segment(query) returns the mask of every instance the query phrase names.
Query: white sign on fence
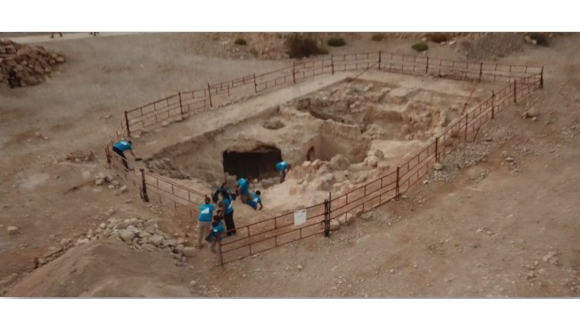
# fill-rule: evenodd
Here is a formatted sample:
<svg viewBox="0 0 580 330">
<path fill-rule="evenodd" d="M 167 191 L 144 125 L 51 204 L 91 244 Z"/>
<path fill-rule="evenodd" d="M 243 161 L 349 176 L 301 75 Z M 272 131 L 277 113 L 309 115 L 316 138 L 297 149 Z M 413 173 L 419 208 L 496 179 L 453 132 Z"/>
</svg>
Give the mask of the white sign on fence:
<svg viewBox="0 0 580 330">
<path fill-rule="evenodd" d="M 294 212 L 294 225 L 297 226 L 301 225 L 305 223 L 306 223 L 307 215 L 307 210 L 305 209 L 301 209 L 303 210 L 298 210 Z"/>
</svg>

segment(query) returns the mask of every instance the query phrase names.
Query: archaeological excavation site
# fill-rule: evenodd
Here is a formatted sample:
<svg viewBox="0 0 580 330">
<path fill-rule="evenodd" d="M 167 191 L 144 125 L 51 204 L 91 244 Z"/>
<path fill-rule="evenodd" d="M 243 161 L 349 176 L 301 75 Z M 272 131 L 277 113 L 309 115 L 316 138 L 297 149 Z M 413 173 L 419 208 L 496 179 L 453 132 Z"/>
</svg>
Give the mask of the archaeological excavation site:
<svg viewBox="0 0 580 330">
<path fill-rule="evenodd" d="M 379 53 L 358 54 L 301 63 L 270 73 L 245 77 L 227 82 L 211 85 L 206 89 L 178 94 L 126 113 L 126 122 L 121 124 L 117 137 L 133 137 L 145 160 L 139 166 L 141 174 L 132 179 L 146 201 L 168 206 L 185 215 L 195 218 L 204 196 L 211 195 L 224 181 L 234 190 L 238 179 L 252 177 L 251 191 L 260 190 L 264 208 L 260 213 L 242 204 L 235 209 L 239 235 L 221 244 L 221 264 L 251 255 L 320 233 L 327 235 L 366 211 L 398 198 L 413 185 L 457 145 L 475 138 L 484 122 L 493 118 L 502 108 L 542 87 L 542 68 L 507 65 L 488 65 Z M 282 185 L 275 165 L 283 160 L 293 165 Z M 307 220 L 299 225 L 292 220 L 300 210 L 305 210 Z"/>
<path fill-rule="evenodd" d="M 32 34 L 1 41 L 2 192 L 0 238 L 0 292 L 1 296 L 88 297 L 533 297 L 578 295 L 580 268 L 578 253 L 578 165 L 580 34 L 546 36 L 550 44 L 542 45 L 528 33 L 493 33 L 401 34 L 343 33 L 344 46 L 328 48 L 328 54 L 289 56 L 286 42 L 297 35 L 289 33 L 104 33 L 97 36 L 86 33 Z M 234 194 L 231 217 L 220 219 L 225 231 L 217 235 L 199 219 L 207 219 L 206 195 L 217 210 L 230 199 L 215 193 L 224 182 L 233 193 L 240 178 L 250 180 L 249 193 L 260 191 L 261 208 Z M 334 34 L 308 34 L 323 46 Z M 278 164 L 285 161 L 291 165 L 282 183 Z M 424 38 L 429 48 L 422 51 L 411 47 Z"/>
</svg>

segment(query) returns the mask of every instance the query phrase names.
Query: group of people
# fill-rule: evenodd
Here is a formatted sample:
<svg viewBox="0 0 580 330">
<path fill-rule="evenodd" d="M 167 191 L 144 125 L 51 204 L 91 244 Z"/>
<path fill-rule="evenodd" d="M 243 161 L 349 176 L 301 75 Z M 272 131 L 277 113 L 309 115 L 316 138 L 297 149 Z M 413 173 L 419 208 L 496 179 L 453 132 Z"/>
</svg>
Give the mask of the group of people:
<svg viewBox="0 0 580 330">
<path fill-rule="evenodd" d="M 232 194 L 226 181 L 213 193 L 211 199 L 207 194 L 204 198 L 204 204 L 200 205 L 198 221 L 198 248 L 202 248 L 204 239 L 211 243 L 210 248 L 212 252 L 216 253 L 215 247 L 218 241 L 221 240 L 223 232 L 228 237 L 236 234 L 236 229 L 234 221 L 234 211 L 233 202 L 239 197 L 241 202 L 249 206 L 255 210 L 262 210 L 263 206 L 261 196 L 261 192 L 257 190 L 253 192 L 250 191 L 250 184 L 254 179 L 250 176 L 246 178 L 237 179 L 236 190 Z M 128 151 L 138 160 L 135 155 L 131 140 L 122 140 L 112 145 L 112 151 L 120 156 L 125 168 L 129 169 L 124 151 Z M 285 161 L 281 161 L 274 166 L 280 173 L 280 183 L 284 182 L 287 174 L 291 167 L 289 163 Z M 222 223 L 223 219 L 225 223 L 225 229 Z"/>
<path fill-rule="evenodd" d="M 63 36 L 62 32 L 52 32 L 50 38 L 54 38 L 55 33 L 57 33 L 61 36 L 59 37 L 63 37 Z M 100 33 L 98 32 L 90 32 L 90 36 L 91 35 L 95 37 Z"/>
<path fill-rule="evenodd" d="M 239 197 L 240 201 L 255 210 L 262 210 L 263 206 L 261 196 L 261 192 L 258 190 L 251 192 L 250 185 L 253 179 L 250 175 L 248 178 L 241 178 L 237 180 L 236 189 L 235 193 L 230 192 L 227 182 L 225 182 L 213 193 L 211 201 L 209 196 L 205 196 L 204 204 L 200 206 L 200 214 L 198 220 L 198 248 L 202 249 L 204 237 L 210 243 L 210 252 L 217 253 L 215 246 L 223 237 L 224 231 L 226 237 L 236 234 L 236 230 L 233 215 L 234 215 L 233 202 Z M 282 161 L 275 166 L 280 173 L 280 183 L 284 182 L 286 176 L 291 167 L 288 162 Z M 225 229 L 221 222 L 222 218 L 225 220 Z M 217 207 L 216 215 L 213 214 Z M 213 204 L 210 203 L 213 199 Z"/>
</svg>

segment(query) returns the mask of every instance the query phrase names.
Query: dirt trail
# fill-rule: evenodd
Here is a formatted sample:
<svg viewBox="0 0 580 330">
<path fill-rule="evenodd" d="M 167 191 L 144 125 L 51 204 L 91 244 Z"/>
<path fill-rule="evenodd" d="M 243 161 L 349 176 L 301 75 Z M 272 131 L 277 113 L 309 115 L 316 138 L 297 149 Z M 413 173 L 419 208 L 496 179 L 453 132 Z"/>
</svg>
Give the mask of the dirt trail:
<svg viewBox="0 0 580 330">
<path fill-rule="evenodd" d="M 234 125 L 245 119 L 258 116 L 272 107 L 282 104 L 300 96 L 310 93 L 342 80 L 349 76 L 350 72 L 344 72 L 333 75 L 327 75 L 309 80 L 296 85 L 274 91 L 262 96 L 258 96 L 240 104 L 235 104 L 223 107 L 217 110 L 210 110 L 200 115 L 196 115 L 190 119 L 182 123 L 174 124 L 170 127 L 171 135 L 167 135 L 164 129 L 159 130 L 159 133 L 149 133 L 139 140 L 136 144 L 139 148 L 139 152 L 147 158 L 157 151 L 171 145 L 189 140 L 194 137 L 223 127 L 227 125 Z"/>
</svg>

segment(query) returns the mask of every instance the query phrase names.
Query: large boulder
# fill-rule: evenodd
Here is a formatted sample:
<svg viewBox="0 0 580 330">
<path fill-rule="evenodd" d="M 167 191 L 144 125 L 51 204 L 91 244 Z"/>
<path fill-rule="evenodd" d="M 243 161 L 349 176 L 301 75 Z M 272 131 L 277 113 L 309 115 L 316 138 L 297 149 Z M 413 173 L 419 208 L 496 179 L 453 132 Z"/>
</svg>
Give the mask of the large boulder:
<svg viewBox="0 0 580 330">
<path fill-rule="evenodd" d="M 339 171 L 346 170 L 350 164 L 350 162 L 346 157 L 341 154 L 337 154 L 331 159 L 328 165 L 330 169 L 334 170 L 335 171 Z"/>
</svg>

